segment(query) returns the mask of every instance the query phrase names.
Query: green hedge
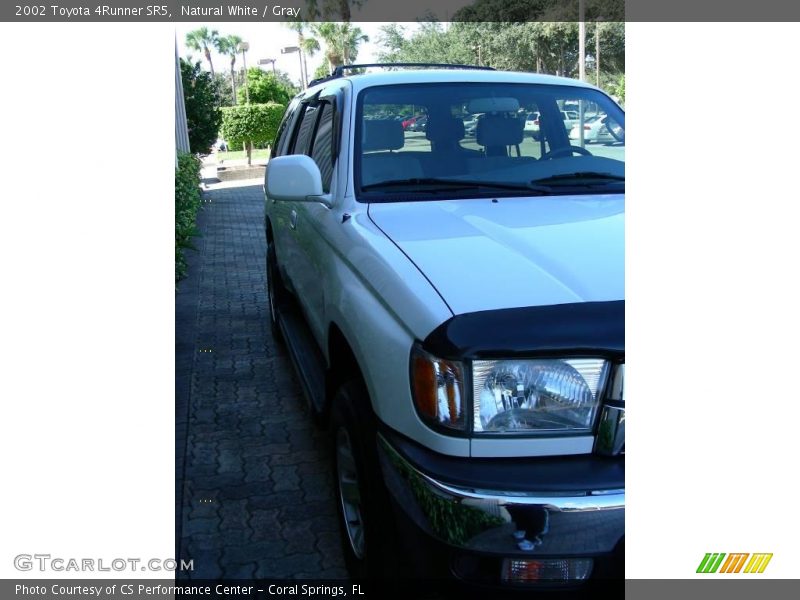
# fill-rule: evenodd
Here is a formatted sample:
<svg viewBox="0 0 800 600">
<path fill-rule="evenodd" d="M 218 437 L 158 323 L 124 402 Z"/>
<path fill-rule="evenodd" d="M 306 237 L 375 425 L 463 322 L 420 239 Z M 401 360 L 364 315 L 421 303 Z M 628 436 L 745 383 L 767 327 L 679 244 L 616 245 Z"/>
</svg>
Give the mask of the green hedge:
<svg viewBox="0 0 800 600">
<path fill-rule="evenodd" d="M 222 135 L 228 144 L 229 150 L 238 150 L 243 149 L 248 141 L 252 148 L 272 143 L 285 110 L 285 105 L 274 103 L 267 104 L 245 104 L 222 108 Z"/>
<path fill-rule="evenodd" d="M 175 172 L 175 273 L 176 283 L 186 276 L 186 263 L 184 252 L 185 248 L 193 248 L 191 239 L 199 234 L 196 225 L 196 215 L 201 203 L 201 195 L 199 186 L 201 162 L 197 156 L 187 153 L 179 153 L 178 158 L 178 166 Z"/>
</svg>

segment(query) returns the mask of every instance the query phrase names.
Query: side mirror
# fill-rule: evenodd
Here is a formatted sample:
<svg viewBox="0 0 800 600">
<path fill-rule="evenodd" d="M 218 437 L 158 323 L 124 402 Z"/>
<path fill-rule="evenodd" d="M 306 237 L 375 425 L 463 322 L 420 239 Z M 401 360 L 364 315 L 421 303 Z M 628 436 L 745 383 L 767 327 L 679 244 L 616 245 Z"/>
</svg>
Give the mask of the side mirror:
<svg viewBox="0 0 800 600">
<path fill-rule="evenodd" d="M 267 196 L 275 200 L 301 202 L 320 202 L 330 206 L 330 198 L 323 193 L 322 178 L 319 168 L 313 159 L 305 155 L 289 155 L 273 158 L 268 162 L 265 174 L 265 188 Z"/>
</svg>

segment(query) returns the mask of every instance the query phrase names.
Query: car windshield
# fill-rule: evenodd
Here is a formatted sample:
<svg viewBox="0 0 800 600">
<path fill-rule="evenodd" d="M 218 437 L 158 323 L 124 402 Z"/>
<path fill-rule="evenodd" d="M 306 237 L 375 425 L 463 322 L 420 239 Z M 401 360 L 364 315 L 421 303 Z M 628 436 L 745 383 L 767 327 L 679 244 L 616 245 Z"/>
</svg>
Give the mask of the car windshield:
<svg viewBox="0 0 800 600">
<path fill-rule="evenodd" d="M 533 84 L 441 83 L 437 84 L 403 84 L 367 88 L 359 94 L 357 109 L 355 179 L 357 199 L 366 202 L 383 202 L 430 199 L 495 197 L 501 195 L 549 195 L 615 193 L 624 192 L 625 115 L 623 111 L 606 95 L 596 89 L 568 86 Z M 602 115 L 605 120 L 602 136 L 589 139 L 589 127 L 582 127 Z M 403 124 L 408 115 L 426 115 L 424 127 Z M 526 128 L 524 124 L 532 119 L 538 120 L 538 128 Z"/>
</svg>

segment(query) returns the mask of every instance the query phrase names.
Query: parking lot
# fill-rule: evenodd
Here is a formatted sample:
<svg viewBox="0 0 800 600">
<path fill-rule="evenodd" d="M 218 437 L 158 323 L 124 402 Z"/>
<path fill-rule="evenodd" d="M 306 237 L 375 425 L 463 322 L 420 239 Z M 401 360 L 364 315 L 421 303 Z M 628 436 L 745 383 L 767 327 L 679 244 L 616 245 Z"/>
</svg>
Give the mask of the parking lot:
<svg viewBox="0 0 800 600">
<path fill-rule="evenodd" d="M 623 161 L 625 147 L 623 143 L 590 142 L 584 146 L 592 155 L 605 157 Z M 404 145 L 400 151 L 430 151 L 430 142 L 426 137 L 425 132 L 414 132 L 406 130 L 404 134 L 405 138 Z M 525 156 L 540 157 L 542 153 L 539 142 L 533 139 L 527 131 L 520 146 L 520 155 Z M 475 137 L 466 137 L 459 142 L 464 149 L 480 151 L 484 148 L 478 145 Z M 571 143 L 576 146 L 580 145 L 579 141 L 573 139 Z M 512 157 L 516 152 L 512 150 Z"/>
</svg>

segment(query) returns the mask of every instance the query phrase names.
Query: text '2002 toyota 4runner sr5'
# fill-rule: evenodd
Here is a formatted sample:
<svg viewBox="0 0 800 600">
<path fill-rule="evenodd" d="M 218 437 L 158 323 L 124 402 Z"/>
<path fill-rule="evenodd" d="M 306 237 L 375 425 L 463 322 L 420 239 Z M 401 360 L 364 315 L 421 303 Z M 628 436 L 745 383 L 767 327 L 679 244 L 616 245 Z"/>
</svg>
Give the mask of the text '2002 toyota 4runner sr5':
<svg viewBox="0 0 800 600">
<path fill-rule="evenodd" d="M 407 65 L 347 76 L 345 66 L 293 98 L 281 123 L 264 179 L 269 310 L 274 330 L 286 343 L 314 417 L 331 425 L 338 506 L 347 564 L 354 576 L 385 576 L 394 567 L 425 576 L 442 575 L 483 585 L 539 587 L 578 585 L 588 579 L 622 577 L 624 546 L 624 111 L 601 90 L 576 80 L 463 66 Z M 612 140 L 587 149 L 581 138 L 571 141 L 561 115 L 564 106 L 579 106 L 581 120 L 604 118 Z M 539 113 L 540 134 L 536 140 L 523 135 L 526 114 Z M 405 128 L 402 122 L 425 116 L 425 130 Z M 464 122 L 477 123 L 474 137 L 466 137 Z"/>
</svg>

